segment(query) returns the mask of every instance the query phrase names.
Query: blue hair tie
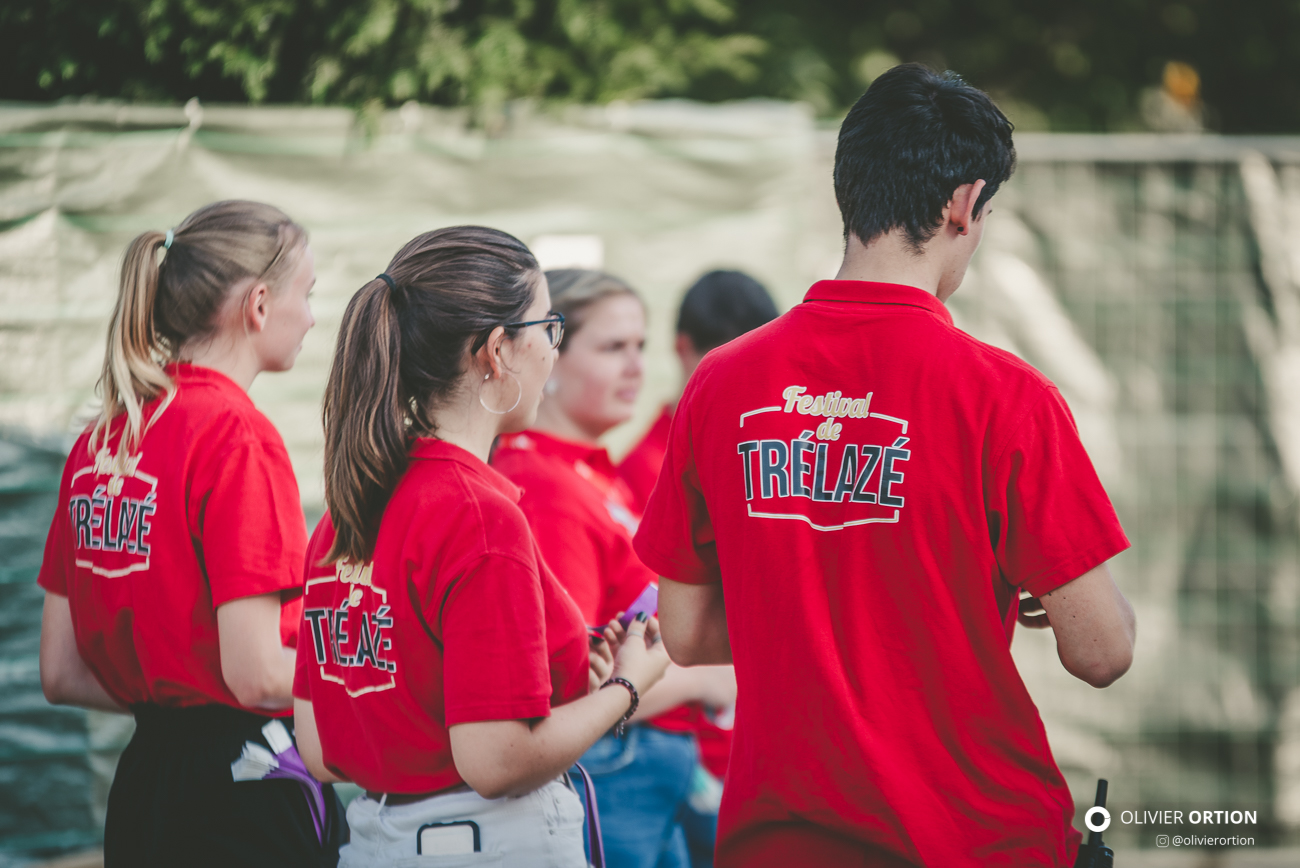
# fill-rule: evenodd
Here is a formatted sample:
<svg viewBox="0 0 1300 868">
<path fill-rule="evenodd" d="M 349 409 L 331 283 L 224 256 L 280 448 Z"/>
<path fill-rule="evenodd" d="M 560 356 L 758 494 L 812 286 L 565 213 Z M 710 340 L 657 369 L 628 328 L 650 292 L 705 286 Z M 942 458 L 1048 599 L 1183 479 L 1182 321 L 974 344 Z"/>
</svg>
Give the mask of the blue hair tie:
<svg viewBox="0 0 1300 868">
<path fill-rule="evenodd" d="M 174 231 L 171 229 L 167 229 L 165 240 L 163 246 L 165 250 L 169 250 L 174 240 Z"/>
<path fill-rule="evenodd" d="M 386 273 L 381 273 L 376 277 L 386 283 L 390 290 L 395 292 L 397 289 L 396 285 L 392 277 Z"/>
</svg>

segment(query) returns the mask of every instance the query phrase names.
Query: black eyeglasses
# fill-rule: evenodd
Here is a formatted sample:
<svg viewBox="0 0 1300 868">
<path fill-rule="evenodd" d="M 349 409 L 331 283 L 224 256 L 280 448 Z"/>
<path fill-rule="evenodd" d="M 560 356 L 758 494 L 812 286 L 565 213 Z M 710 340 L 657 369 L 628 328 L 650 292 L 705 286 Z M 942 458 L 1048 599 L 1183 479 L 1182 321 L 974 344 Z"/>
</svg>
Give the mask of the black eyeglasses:
<svg viewBox="0 0 1300 868">
<path fill-rule="evenodd" d="M 544 319 L 532 321 L 510 322 L 502 324 L 506 328 L 520 328 L 533 325 L 542 324 L 546 326 L 545 332 L 552 348 L 558 348 L 562 339 L 564 331 L 565 317 L 559 313 L 554 313 Z"/>
</svg>

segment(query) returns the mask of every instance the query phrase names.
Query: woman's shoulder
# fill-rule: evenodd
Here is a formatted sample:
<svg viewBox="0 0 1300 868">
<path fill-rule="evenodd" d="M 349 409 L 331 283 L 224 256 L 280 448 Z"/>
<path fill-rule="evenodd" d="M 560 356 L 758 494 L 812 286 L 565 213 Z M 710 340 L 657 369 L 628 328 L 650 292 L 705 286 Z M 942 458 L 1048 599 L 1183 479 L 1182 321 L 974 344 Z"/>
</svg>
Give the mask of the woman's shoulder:
<svg viewBox="0 0 1300 868">
<path fill-rule="evenodd" d="M 388 508 L 407 516 L 412 523 L 420 526 L 419 532 L 465 549 L 483 552 L 498 551 L 531 556 L 532 540 L 527 520 L 519 504 L 520 489 L 508 478 L 488 465 L 468 466 L 468 462 L 457 460 L 414 460 L 394 492 Z"/>
<path fill-rule="evenodd" d="M 176 383 L 174 396 L 169 400 L 165 397 L 156 400 L 149 416 L 157 415 L 156 425 L 166 428 L 177 428 L 197 446 L 221 454 L 244 448 L 261 448 L 278 455 L 286 453 L 283 437 L 271 420 L 261 411 L 247 394 L 238 389 L 214 388 L 207 383 L 183 382 Z"/>
</svg>

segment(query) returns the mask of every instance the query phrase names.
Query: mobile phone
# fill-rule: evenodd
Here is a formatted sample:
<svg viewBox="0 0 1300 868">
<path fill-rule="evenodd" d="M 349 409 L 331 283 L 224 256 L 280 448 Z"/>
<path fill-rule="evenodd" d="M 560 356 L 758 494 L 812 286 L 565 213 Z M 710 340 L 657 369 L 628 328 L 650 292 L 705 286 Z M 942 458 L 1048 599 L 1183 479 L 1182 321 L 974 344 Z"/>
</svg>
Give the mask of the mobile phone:
<svg viewBox="0 0 1300 868">
<path fill-rule="evenodd" d="M 417 855 L 460 855 L 481 852 L 480 829 L 475 821 L 452 821 L 444 823 L 432 823 L 421 826 L 417 833 Z"/>
<path fill-rule="evenodd" d="M 637 615 L 643 612 L 650 616 L 654 616 L 657 612 L 658 590 L 657 582 L 650 582 L 619 619 L 620 624 L 626 629 Z"/>
</svg>

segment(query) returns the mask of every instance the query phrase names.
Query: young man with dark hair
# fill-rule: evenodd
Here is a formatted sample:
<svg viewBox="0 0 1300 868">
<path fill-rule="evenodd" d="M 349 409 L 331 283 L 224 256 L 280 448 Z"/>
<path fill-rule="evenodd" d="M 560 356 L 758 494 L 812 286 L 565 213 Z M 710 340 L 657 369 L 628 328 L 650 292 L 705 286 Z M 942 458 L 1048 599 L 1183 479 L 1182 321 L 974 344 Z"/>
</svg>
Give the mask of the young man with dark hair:
<svg viewBox="0 0 1300 868">
<path fill-rule="evenodd" d="M 953 77 L 908 64 L 881 75 L 850 112 L 841 129 L 834 178 L 845 227 L 846 253 L 837 279 L 816 283 L 793 311 L 709 354 L 692 377 L 678 406 L 664 467 L 635 541 L 641 559 L 662 575 L 659 604 L 664 641 L 674 661 L 686 665 L 735 662 L 740 700 L 719 829 L 718 866 L 1066 866 L 1072 863 L 1081 836 L 1071 826 L 1074 803 L 1050 752 L 1043 725 L 1009 654 L 1023 590 L 1047 613 L 1023 622 L 1052 628 L 1065 669 L 1097 688 L 1113 683 L 1131 664 L 1136 621 L 1105 563 L 1129 545 L 1058 391 L 1030 366 L 955 329 L 943 303 L 957 289 L 983 232 L 990 199 L 1015 168 L 1010 124 L 985 94 Z"/>
</svg>

